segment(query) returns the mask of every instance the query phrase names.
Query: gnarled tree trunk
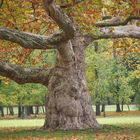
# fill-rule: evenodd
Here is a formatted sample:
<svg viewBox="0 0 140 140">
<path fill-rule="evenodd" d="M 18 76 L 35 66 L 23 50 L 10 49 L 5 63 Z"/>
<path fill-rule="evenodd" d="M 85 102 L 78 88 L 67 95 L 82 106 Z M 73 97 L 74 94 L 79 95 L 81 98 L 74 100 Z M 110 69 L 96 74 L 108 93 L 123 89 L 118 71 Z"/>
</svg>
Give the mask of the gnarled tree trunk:
<svg viewBox="0 0 140 140">
<path fill-rule="evenodd" d="M 45 128 L 58 129 L 65 129 L 63 130 L 76 129 L 96 128 L 100 127 L 96 120 L 93 111 L 91 101 L 91 99 L 88 93 L 86 85 L 85 73 L 84 62 L 84 48 L 82 40 L 79 38 L 75 38 L 72 45 L 72 50 L 73 56 L 72 61 L 66 61 L 62 58 L 63 54 L 58 54 L 56 66 L 53 71 L 49 81 L 48 90 L 48 94 L 46 108 L 46 120 L 44 126 Z M 64 45 L 66 44 L 62 44 L 60 45 Z"/>
<path fill-rule="evenodd" d="M 117 27 L 110 28 L 106 31 L 102 31 L 96 35 L 82 35 L 84 36 L 78 34 L 75 26 L 68 16 L 56 5 L 55 0 L 43 0 L 43 5 L 50 18 L 54 20 L 61 30 L 49 37 L 34 34 L 6 28 L 0 26 L 0 39 L 10 41 L 19 44 L 22 48 L 37 49 L 55 49 L 58 51 L 57 58 L 56 66 L 52 69 L 38 68 L 25 68 L 21 66 L 14 64 L 10 64 L 0 60 L 0 75 L 11 79 L 20 84 L 29 83 L 38 83 L 44 85 L 48 88 L 48 94 L 46 106 L 46 120 L 43 128 L 60 129 L 77 129 L 96 128 L 100 127 L 96 120 L 93 111 L 90 97 L 87 90 L 86 84 L 84 62 L 84 50 L 87 42 L 99 39 L 116 38 L 128 37 L 133 38 L 140 39 L 140 27 L 130 25 Z M 101 27 L 116 26 L 116 22 L 106 20 L 95 25 Z M 128 19 L 124 22 L 117 23 L 117 25 L 126 25 L 130 20 L 135 19 L 140 19 L 139 17 L 131 17 L 131 19 Z M 87 41 L 86 39 L 90 39 Z"/>
</svg>

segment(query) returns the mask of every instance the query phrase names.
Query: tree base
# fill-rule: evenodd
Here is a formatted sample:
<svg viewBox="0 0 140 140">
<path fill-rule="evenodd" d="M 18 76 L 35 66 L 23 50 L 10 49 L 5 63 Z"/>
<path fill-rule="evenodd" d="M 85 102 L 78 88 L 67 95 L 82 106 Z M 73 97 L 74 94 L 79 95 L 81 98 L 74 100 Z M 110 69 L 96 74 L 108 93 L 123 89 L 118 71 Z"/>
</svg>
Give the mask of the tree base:
<svg viewBox="0 0 140 140">
<path fill-rule="evenodd" d="M 74 120 L 73 122 L 68 122 L 71 120 L 69 119 L 65 125 L 61 126 L 59 126 L 55 127 L 55 128 L 48 125 L 47 120 L 45 120 L 44 127 L 43 125 L 42 129 L 47 130 L 79 130 L 94 129 L 98 129 L 102 128 L 102 126 L 98 124 L 98 123 L 94 121 L 95 122 L 90 122 L 90 124 L 84 123 L 86 124 L 80 123 L 82 124 L 77 124 L 77 121 Z"/>
</svg>

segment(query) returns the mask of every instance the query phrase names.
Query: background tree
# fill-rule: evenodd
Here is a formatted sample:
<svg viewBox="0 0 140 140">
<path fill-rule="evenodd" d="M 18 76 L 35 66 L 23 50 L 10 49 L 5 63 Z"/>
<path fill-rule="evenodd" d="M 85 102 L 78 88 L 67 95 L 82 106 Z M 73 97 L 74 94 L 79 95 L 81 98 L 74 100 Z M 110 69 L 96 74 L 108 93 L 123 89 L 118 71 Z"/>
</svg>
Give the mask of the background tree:
<svg viewBox="0 0 140 140">
<path fill-rule="evenodd" d="M 127 104 L 131 103 L 131 97 L 134 96 L 133 86 L 130 86 L 133 84 L 130 84 L 131 80 L 133 80 L 133 78 L 129 76 L 131 74 L 130 73 L 124 65 L 122 61 L 121 55 L 117 55 L 116 59 L 118 60 L 114 60 L 114 55 L 112 55 L 113 48 L 111 47 L 114 47 L 113 43 L 110 39 L 110 41 L 101 40 L 103 41 L 99 41 L 99 44 L 98 53 L 95 52 L 91 54 L 91 50 L 95 51 L 94 50 L 95 45 L 94 43 L 89 46 L 91 47 L 86 50 L 86 65 L 88 86 L 91 94 L 93 97 L 94 105 L 96 101 L 96 100 L 102 104 L 103 104 L 103 109 L 105 104 L 113 104 L 118 103 L 120 104 L 116 106 L 120 109 L 118 110 L 121 111 L 120 105 L 122 104 L 122 112 L 123 110 L 123 105 L 124 103 Z M 98 72 L 98 79 L 96 79 L 96 77 L 94 73 L 94 69 L 96 69 Z M 96 92 L 98 92 L 98 96 L 97 97 Z"/>
</svg>

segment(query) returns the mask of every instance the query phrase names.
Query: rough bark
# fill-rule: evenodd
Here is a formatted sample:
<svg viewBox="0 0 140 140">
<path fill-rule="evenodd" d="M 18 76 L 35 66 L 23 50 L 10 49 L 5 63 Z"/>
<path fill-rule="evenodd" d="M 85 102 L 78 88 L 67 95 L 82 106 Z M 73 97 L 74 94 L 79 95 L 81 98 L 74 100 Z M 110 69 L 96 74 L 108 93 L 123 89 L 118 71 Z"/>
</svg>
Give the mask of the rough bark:
<svg viewBox="0 0 140 140">
<path fill-rule="evenodd" d="M 140 39 L 140 27 L 138 27 L 134 25 L 126 25 L 128 26 L 123 26 L 115 27 L 111 28 L 113 27 L 108 27 L 107 29 L 101 28 L 98 33 L 99 34 L 96 34 L 90 35 L 93 41 L 94 40 L 104 39 L 117 38 L 131 38 Z"/>
<path fill-rule="evenodd" d="M 120 18 L 122 17 L 117 16 L 119 17 L 114 17 L 110 19 L 104 20 L 96 23 L 96 26 L 99 27 L 107 27 L 114 26 L 118 26 L 122 25 L 123 26 L 129 24 L 127 23 L 133 20 L 140 20 L 140 16 L 131 16 L 127 17 L 124 21 Z"/>
<path fill-rule="evenodd" d="M 98 128 L 99 125 L 95 118 L 93 111 L 90 97 L 87 90 L 86 84 L 84 62 L 84 53 L 85 43 L 83 38 L 76 33 L 75 28 L 73 24 L 68 17 L 55 3 L 54 0 L 43 0 L 44 6 L 49 16 L 53 19 L 63 32 L 56 34 L 49 38 L 42 36 L 18 31 L 1 27 L 0 28 L 0 39 L 10 41 L 18 44 L 25 48 L 40 49 L 54 49 L 54 48 L 58 50 L 57 60 L 55 68 L 51 72 L 51 73 L 46 70 L 23 68 L 19 66 L 10 64 L 0 61 L 0 75 L 8 77 L 12 79 L 21 84 L 26 83 L 40 83 L 48 87 L 48 95 L 46 105 L 46 120 L 43 128 L 58 129 L 65 129 L 63 130 L 75 129 Z M 87 42 L 98 39 L 106 38 L 116 38 L 125 37 L 140 38 L 140 28 L 135 26 L 123 26 L 123 27 L 109 28 L 106 32 L 102 32 L 95 36 L 93 35 Z M 26 108 L 23 108 L 25 113 L 26 118 Z"/>
<path fill-rule="evenodd" d="M 10 64 L 2 61 L 0 59 L 0 75 L 3 76 L 7 77 L 15 81 L 20 84 L 29 83 L 39 83 L 45 85 L 47 85 L 49 79 L 49 75 L 51 70 L 49 68 L 48 70 L 46 69 L 29 68 L 24 68 L 20 66 L 14 64 Z"/>
<path fill-rule="evenodd" d="M 56 66 L 50 79 L 48 87 L 48 93 L 46 107 L 46 120 L 44 126 L 45 128 L 58 129 L 68 130 L 71 129 L 81 129 L 94 128 L 98 128 L 99 126 L 95 118 L 92 107 L 90 95 L 89 97 L 86 85 L 85 73 L 84 62 L 84 48 L 82 39 L 79 37 L 75 37 L 72 43 L 73 45 L 73 61 L 65 61 L 60 53 L 58 53 L 57 62 Z M 62 44 L 60 45 L 66 45 L 64 44 L 66 43 Z"/>
<path fill-rule="evenodd" d="M 57 33 L 47 38 L 46 36 L 39 35 L 31 33 L 23 32 L 16 30 L 11 29 L 3 27 L 0 27 L 0 39 L 10 41 L 18 44 L 24 48 L 37 49 L 55 49 L 55 46 L 53 45 L 58 45 L 56 44 L 66 39 L 65 34 L 62 32 Z"/>
<path fill-rule="evenodd" d="M 56 0 L 43 0 L 43 4 L 45 9 L 48 14 L 57 24 L 60 28 L 61 29 L 65 32 L 66 36 L 68 39 L 72 39 L 74 36 L 75 32 L 75 28 L 72 22 L 68 16 L 60 9 L 60 7 L 56 5 L 54 1 Z"/>
</svg>

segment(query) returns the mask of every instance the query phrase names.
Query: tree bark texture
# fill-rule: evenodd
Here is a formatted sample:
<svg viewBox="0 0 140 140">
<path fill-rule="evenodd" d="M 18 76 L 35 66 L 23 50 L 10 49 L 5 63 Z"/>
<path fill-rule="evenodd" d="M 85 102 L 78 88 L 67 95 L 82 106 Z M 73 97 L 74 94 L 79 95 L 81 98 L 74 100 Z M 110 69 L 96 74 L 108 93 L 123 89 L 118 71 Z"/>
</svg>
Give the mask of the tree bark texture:
<svg viewBox="0 0 140 140">
<path fill-rule="evenodd" d="M 75 37 L 71 46 L 68 47 L 72 47 L 73 57 L 73 61 L 65 61 L 62 57 L 63 54 L 58 53 L 56 66 L 49 81 L 48 89 L 48 93 L 46 107 L 46 120 L 44 126 L 45 128 L 58 129 L 68 130 L 71 129 L 82 129 L 93 128 L 97 128 L 100 126 L 99 125 L 95 118 L 92 107 L 91 100 L 91 99 L 88 93 L 86 85 L 85 73 L 84 62 L 84 49 L 83 42 L 81 38 Z M 61 44 L 60 48 L 66 44 Z"/>
<path fill-rule="evenodd" d="M 29 83 L 39 83 L 45 85 L 48 89 L 48 94 L 46 98 L 46 119 L 44 124 L 44 128 L 57 129 L 62 129 L 66 130 L 73 129 L 99 128 L 99 125 L 95 118 L 92 107 L 90 95 L 89 97 L 86 84 L 85 74 L 84 61 L 84 50 L 86 45 L 90 42 L 94 40 L 112 38 L 117 38 L 128 37 L 133 38 L 140 39 L 140 27 L 134 26 L 123 26 L 111 28 L 105 31 L 101 31 L 98 35 L 79 35 L 76 30 L 75 26 L 68 16 L 56 5 L 55 0 L 42 0 L 44 8 L 50 17 L 58 25 L 61 30 L 57 33 L 48 38 L 45 36 L 38 35 L 6 28 L 0 26 L 0 39 L 9 41 L 15 43 L 19 44 L 22 48 L 39 49 L 56 49 L 58 53 L 57 54 L 57 59 L 56 66 L 50 70 L 44 69 L 28 68 L 24 68 L 15 64 L 11 64 L 4 62 L 0 59 L 0 75 L 11 79 L 15 81 L 20 84 Z M 27 118 L 27 108 L 22 107 L 22 112 L 21 116 Z M 87 38 L 87 40 L 84 39 Z"/>
</svg>

